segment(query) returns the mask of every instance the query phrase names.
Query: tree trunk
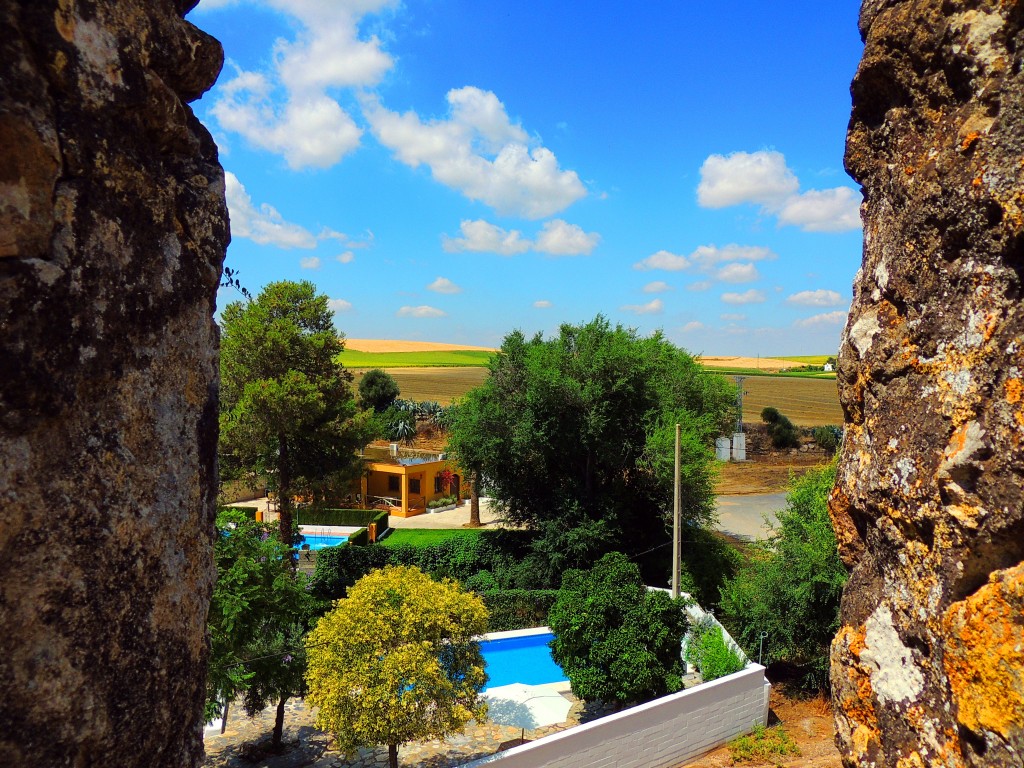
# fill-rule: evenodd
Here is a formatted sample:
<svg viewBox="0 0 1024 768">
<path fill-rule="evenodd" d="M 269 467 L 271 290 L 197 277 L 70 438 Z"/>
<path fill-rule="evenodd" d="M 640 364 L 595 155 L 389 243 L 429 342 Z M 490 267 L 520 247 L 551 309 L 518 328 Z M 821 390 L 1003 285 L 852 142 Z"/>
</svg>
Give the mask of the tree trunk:
<svg viewBox="0 0 1024 768">
<path fill-rule="evenodd" d="M 278 492 L 279 496 L 279 534 L 282 541 L 291 547 L 292 541 L 292 515 L 290 491 L 290 478 L 287 437 L 282 434 L 279 438 L 278 476 L 279 482 Z"/>
<path fill-rule="evenodd" d="M 288 696 L 283 696 L 280 700 L 277 706 L 275 723 L 273 733 L 272 744 L 273 748 L 278 749 L 282 748 L 283 723 L 284 723 L 285 706 Z"/>
<path fill-rule="evenodd" d="M 222 724 L 220 732 L 224 735 L 228 721 L 229 701 L 225 700 L 222 713 Z"/>
<path fill-rule="evenodd" d="M 392 744 L 388 746 L 389 752 L 389 768 L 398 768 L 398 745 Z"/>
<path fill-rule="evenodd" d="M 479 499 L 478 478 L 477 471 L 472 471 L 470 477 L 470 520 L 468 526 L 472 528 L 481 527 Z"/>
</svg>

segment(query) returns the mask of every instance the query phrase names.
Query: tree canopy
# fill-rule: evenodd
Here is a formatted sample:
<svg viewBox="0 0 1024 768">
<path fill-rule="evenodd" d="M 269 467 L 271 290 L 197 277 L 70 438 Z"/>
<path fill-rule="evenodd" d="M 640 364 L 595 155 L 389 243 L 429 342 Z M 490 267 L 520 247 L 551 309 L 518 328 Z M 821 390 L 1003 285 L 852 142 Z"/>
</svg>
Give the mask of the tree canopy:
<svg viewBox="0 0 1024 768">
<path fill-rule="evenodd" d="M 483 658 L 476 637 L 486 631 L 487 611 L 479 596 L 462 591 L 457 582 L 446 579 L 436 583 L 416 567 L 388 566 L 364 576 L 349 589 L 346 598 L 338 601 L 335 608 L 320 619 L 308 639 L 308 702 L 318 708 L 317 726 L 334 734 L 340 747 L 348 753 L 361 746 L 388 745 L 391 768 L 396 768 L 398 746 L 409 741 L 446 736 L 460 731 L 470 719 L 483 720 L 487 707 L 478 696 L 486 681 Z"/>
<path fill-rule="evenodd" d="M 291 496 L 297 491 L 316 496 L 346 483 L 360 471 L 356 451 L 370 438 L 369 414 L 358 414 L 350 386 L 351 376 L 335 359 L 344 348 L 325 295 L 318 295 L 312 283 L 284 281 L 268 284 L 255 300 L 228 304 L 222 315 L 220 429 L 220 454 L 222 467 L 229 473 L 254 473 L 267 476 L 280 495 L 282 540 L 291 543 Z"/>
<path fill-rule="evenodd" d="M 375 368 L 366 372 L 359 381 L 358 389 L 360 401 L 364 408 L 370 408 L 379 413 L 388 409 L 400 395 L 400 389 L 398 384 L 392 376 L 382 369 Z"/>
<path fill-rule="evenodd" d="M 828 466 L 813 470 L 791 484 L 785 509 L 777 512 L 778 524 L 759 552 L 722 589 L 721 612 L 731 633 L 752 658 L 756 658 L 762 631 L 768 632 L 764 647 L 769 659 L 791 664 L 803 671 L 803 685 L 827 691 L 830 644 L 839 627 L 840 598 L 848 574 L 840 559 L 827 505 L 829 493 L 835 481 L 835 460 Z"/>
<path fill-rule="evenodd" d="M 641 702 L 680 690 L 682 685 L 681 642 L 687 626 L 682 599 L 672 600 L 665 592 L 648 591 L 637 567 L 621 553 L 614 552 L 604 555 L 590 571 L 572 570 L 566 572 L 548 619 L 555 638 L 552 644 L 552 656 L 568 677 L 575 695 L 587 701 Z"/>
<path fill-rule="evenodd" d="M 704 374 L 694 359 L 659 334 L 644 338 L 599 316 L 583 326 L 563 325 L 557 337 L 545 340 L 539 334 L 528 340 L 519 330 L 508 335 L 490 363 L 488 379 L 459 403 L 449 437 L 449 446 L 463 470 L 479 473 L 507 520 L 541 530 L 555 569 L 588 563 L 613 548 L 636 553 L 666 539 L 664 519 L 671 509 L 674 424 L 683 425 L 683 508 L 686 521 L 698 525 L 708 522 L 714 513 L 710 463 L 712 439 L 730 426 L 736 389 L 722 377 Z"/>
<path fill-rule="evenodd" d="M 278 705 L 274 736 L 275 743 L 280 743 L 285 700 L 302 690 L 304 665 L 303 636 L 316 604 L 306 587 L 307 579 L 303 574 L 293 574 L 290 565 L 290 549 L 264 524 L 253 521 L 240 512 L 227 509 L 218 513 L 214 546 L 217 575 L 208 618 L 211 647 L 207 688 L 207 716 L 217 716 L 226 704 L 241 694 L 246 710 L 252 715 L 271 703 Z"/>
</svg>

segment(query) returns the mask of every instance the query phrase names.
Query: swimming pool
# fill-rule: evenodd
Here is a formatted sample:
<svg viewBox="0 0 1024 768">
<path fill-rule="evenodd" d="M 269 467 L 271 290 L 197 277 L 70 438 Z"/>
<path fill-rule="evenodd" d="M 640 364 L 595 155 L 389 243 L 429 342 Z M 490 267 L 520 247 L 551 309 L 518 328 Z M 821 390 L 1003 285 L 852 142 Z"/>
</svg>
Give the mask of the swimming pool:
<svg viewBox="0 0 1024 768">
<path fill-rule="evenodd" d="M 303 534 L 298 545 L 300 547 L 304 544 L 309 544 L 309 549 L 314 551 L 347 543 L 348 539 L 348 535 L 325 535 Z"/>
<path fill-rule="evenodd" d="M 532 685 L 566 681 L 566 676 L 562 669 L 552 660 L 548 644 L 554 637 L 550 631 L 523 636 L 503 637 L 481 641 L 481 648 L 486 664 L 486 670 L 489 677 L 487 687 L 491 688 L 517 682 Z"/>
</svg>

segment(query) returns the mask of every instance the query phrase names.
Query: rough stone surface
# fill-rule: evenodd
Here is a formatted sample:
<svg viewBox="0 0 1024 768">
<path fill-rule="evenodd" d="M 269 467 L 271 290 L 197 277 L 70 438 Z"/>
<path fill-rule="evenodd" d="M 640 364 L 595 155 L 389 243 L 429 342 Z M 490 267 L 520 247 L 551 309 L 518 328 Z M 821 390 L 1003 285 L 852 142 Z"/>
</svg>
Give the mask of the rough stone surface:
<svg viewBox="0 0 1024 768">
<path fill-rule="evenodd" d="M 1024 3 L 1014 0 L 865 0 L 860 16 L 865 52 L 852 86 L 853 107 L 846 152 L 847 169 L 864 186 L 864 258 L 840 355 L 839 384 L 847 425 L 838 479 L 829 504 L 843 556 L 852 573 L 842 603 L 842 627 L 832 647 L 832 681 L 839 745 L 849 766 L 1019 766 L 1024 764 L 1024 399 L 1024 318 L 1021 307 L 1024 254 Z"/>
<path fill-rule="evenodd" d="M 212 545 L 215 486 L 217 339 L 212 314 L 228 235 L 223 176 L 214 143 L 185 104 L 213 84 L 222 62 L 221 45 L 182 19 L 189 0 L 0 0 L 0 515 L 0 620 L 4 641 L 0 665 L 0 766 L 188 766 L 202 757 L 201 712 L 206 659 L 205 620 L 213 580 Z"/>
</svg>

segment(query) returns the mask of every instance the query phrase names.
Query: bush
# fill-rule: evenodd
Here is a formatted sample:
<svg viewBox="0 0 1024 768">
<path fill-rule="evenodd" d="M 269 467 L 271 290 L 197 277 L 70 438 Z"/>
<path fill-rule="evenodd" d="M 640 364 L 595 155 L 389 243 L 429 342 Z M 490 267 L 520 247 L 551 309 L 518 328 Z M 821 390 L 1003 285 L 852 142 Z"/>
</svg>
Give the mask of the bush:
<svg viewBox="0 0 1024 768">
<path fill-rule="evenodd" d="M 310 588 L 316 597 L 322 600 L 337 600 L 345 597 L 349 587 L 371 571 L 383 567 L 389 563 L 389 549 L 374 545 L 369 546 L 353 546 L 329 547 L 318 551 L 315 569 Z"/>
<path fill-rule="evenodd" d="M 605 554 L 590 571 L 572 570 L 566 572 L 548 617 L 548 623 L 555 636 L 552 646 L 552 657 L 564 670 L 577 697 L 585 700 L 628 703 L 646 701 L 681 689 L 682 664 L 680 645 L 686 626 L 682 601 L 670 599 L 666 593 L 647 591 L 637 566 L 620 553 Z"/>
<path fill-rule="evenodd" d="M 350 534 L 348 538 L 348 544 L 351 546 L 367 546 L 369 543 L 369 534 L 367 528 L 361 528 Z"/>
<path fill-rule="evenodd" d="M 745 668 L 746 662 L 725 640 L 722 628 L 712 621 L 708 620 L 691 629 L 691 635 L 686 651 L 686 661 L 699 669 L 702 679 L 706 682 L 740 671 Z"/>
<path fill-rule="evenodd" d="M 776 449 L 793 448 L 799 447 L 799 432 L 788 418 L 773 407 L 767 407 L 762 410 L 761 418 L 768 426 L 768 431 L 772 444 Z"/>
<path fill-rule="evenodd" d="M 770 728 L 757 724 L 751 733 L 737 738 L 728 744 L 732 760 L 736 763 L 749 761 L 770 762 L 776 763 L 776 759 L 790 755 L 800 755 L 800 750 L 796 744 L 781 725 Z"/>
<path fill-rule="evenodd" d="M 505 631 L 541 626 L 547 623 L 549 611 L 554 603 L 557 595 L 557 590 L 534 590 L 517 589 L 513 590 L 495 590 L 483 592 L 481 596 L 489 612 L 488 632 Z"/>
<path fill-rule="evenodd" d="M 761 631 L 768 632 L 764 648 L 771 659 L 795 665 L 803 673 L 802 686 L 811 690 L 828 690 L 829 646 L 839 626 L 839 605 L 847 573 L 839 557 L 827 505 L 828 495 L 835 481 L 835 462 L 829 466 L 810 472 L 792 483 L 785 508 L 777 513 L 778 526 L 769 539 L 733 579 L 728 580 L 722 590 L 721 611 L 722 621 L 751 657 L 758 651 Z"/>
<path fill-rule="evenodd" d="M 376 368 L 365 372 L 358 385 L 358 390 L 360 402 L 363 408 L 372 408 L 375 412 L 380 413 L 391 407 L 400 393 L 399 386 L 393 377 L 382 369 Z"/>
<path fill-rule="evenodd" d="M 815 427 L 812 434 L 816 444 L 824 450 L 830 453 L 835 453 L 838 449 L 842 441 L 843 429 L 835 425 L 825 425 L 827 426 Z"/>
<path fill-rule="evenodd" d="M 447 496 L 434 499 L 427 503 L 427 509 L 435 509 L 442 506 L 447 506 L 456 503 L 456 496 Z"/>
<path fill-rule="evenodd" d="M 220 506 L 217 510 L 218 514 L 228 511 L 243 514 L 248 519 L 252 521 L 256 521 L 256 514 L 259 508 L 254 506 Z"/>
</svg>

